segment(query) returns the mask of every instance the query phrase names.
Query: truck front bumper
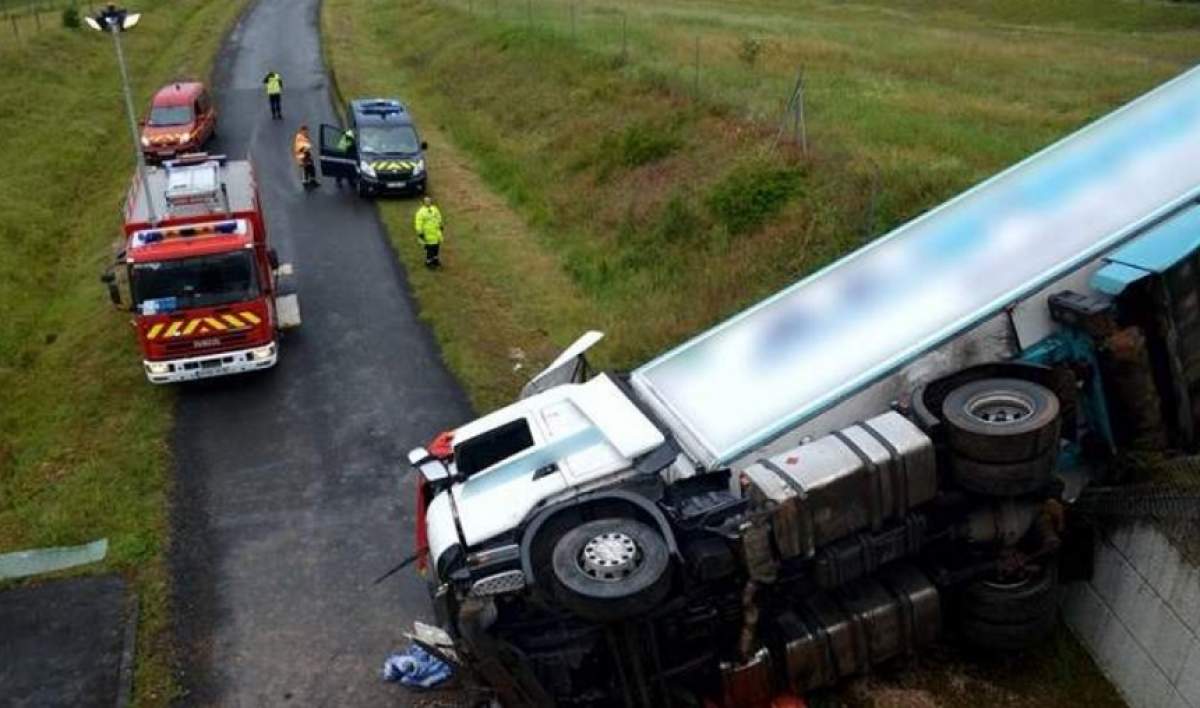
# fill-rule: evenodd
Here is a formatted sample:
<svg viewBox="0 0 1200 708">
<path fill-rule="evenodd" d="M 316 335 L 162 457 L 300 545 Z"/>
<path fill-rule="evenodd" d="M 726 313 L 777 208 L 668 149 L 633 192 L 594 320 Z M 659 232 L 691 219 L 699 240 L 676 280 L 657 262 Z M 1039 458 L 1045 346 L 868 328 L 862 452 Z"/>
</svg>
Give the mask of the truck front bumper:
<svg viewBox="0 0 1200 708">
<path fill-rule="evenodd" d="M 196 357 L 163 361 L 143 361 L 148 381 L 158 384 L 182 382 L 272 368 L 276 364 L 278 356 L 277 344 L 273 342 L 263 346 Z"/>
</svg>

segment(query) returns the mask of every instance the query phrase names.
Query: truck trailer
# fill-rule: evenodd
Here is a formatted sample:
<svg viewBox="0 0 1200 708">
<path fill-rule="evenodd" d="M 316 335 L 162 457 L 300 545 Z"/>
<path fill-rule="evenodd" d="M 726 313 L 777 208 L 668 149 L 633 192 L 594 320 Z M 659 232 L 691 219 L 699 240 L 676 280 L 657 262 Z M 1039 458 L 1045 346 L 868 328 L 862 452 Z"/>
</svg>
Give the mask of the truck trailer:
<svg viewBox="0 0 1200 708">
<path fill-rule="evenodd" d="M 583 353 L 602 337 L 589 332 L 526 386 L 518 401 L 441 435 L 408 457 L 419 476 L 417 546 L 427 560 L 436 616 L 458 655 L 477 668 L 505 705 L 764 705 L 779 690 L 800 694 L 912 654 L 945 634 L 985 650 L 1016 653 L 1042 640 L 1055 627 L 1059 587 L 1089 574 L 1092 546 L 1085 526 L 1074 523 L 1072 504 L 1088 485 L 1113 483 L 1117 460 L 1130 450 L 1194 449 L 1200 406 L 1200 70 L 1192 70 L 631 372 L 591 374 Z"/>
<path fill-rule="evenodd" d="M 281 331 L 301 324 L 291 264 L 280 264 L 275 250 L 270 247 L 262 205 L 251 164 L 198 152 L 147 170 L 145 192 L 140 179 L 133 179 L 125 206 L 123 239 L 115 260 L 102 277 L 114 306 L 129 312 L 141 348 L 145 374 L 152 383 L 172 383 L 265 369 L 276 365 Z"/>
</svg>

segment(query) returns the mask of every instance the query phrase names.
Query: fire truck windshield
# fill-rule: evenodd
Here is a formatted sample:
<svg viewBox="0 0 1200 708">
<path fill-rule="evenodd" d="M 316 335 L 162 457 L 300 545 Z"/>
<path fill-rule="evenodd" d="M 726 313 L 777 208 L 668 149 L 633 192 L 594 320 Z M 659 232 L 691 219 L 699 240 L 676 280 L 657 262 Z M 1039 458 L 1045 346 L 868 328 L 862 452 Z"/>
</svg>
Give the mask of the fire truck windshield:
<svg viewBox="0 0 1200 708">
<path fill-rule="evenodd" d="M 131 270 L 132 291 L 138 310 L 144 313 L 191 307 L 214 306 L 249 300 L 258 296 L 259 290 L 253 256 L 249 250 L 176 260 L 134 263 Z"/>
<path fill-rule="evenodd" d="M 148 121 L 149 125 L 154 127 L 177 126 L 188 125 L 193 121 L 192 107 L 186 106 L 157 106 L 152 108 Z"/>
</svg>

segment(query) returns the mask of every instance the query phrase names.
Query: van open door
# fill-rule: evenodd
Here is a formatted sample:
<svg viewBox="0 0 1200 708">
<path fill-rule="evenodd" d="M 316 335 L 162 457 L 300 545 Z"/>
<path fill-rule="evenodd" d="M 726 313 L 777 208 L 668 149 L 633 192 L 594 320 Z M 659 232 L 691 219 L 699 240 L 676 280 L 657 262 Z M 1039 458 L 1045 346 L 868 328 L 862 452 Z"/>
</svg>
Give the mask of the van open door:
<svg viewBox="0 0 1200 708">
<path fill-rule="evenodd" d="M 523 399 L 562 384 L 582 382 L 587 379 L 589 371 L 584 353 L 603 338 L 604 334 L 598 331 L 588 331 L 568 347 L 548 366 L 526 384 L 521 391 L 520 398 Z"/>
<path fill-rule="evenodd" d="M 319 135 L 319 160 L 322 176 L 352 180 L 357 178 L 357 150 L 353 147 L 346 149 L 338 148 L 344 132 L 341 128 L 326 124 L 321 124 Z"/>
</svg>

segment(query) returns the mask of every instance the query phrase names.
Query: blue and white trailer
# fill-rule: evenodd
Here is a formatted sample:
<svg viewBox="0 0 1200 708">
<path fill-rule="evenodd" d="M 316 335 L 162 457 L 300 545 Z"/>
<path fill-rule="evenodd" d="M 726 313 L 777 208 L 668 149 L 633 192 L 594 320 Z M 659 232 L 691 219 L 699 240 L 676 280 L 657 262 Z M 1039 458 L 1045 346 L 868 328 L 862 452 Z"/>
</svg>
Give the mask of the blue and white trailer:
<svg viewBox="0 0 1200 708">
<path fill-rule="evenodd" d="M 1056 586 L 1087 572 L 1090 548 L 1069 525 L 1071 500 L 1128 449 L 1192 448 L 1200 417 L 1200 72 L 1194 69 L 628 374 L 589 375 L 582 353 L 601 337 L 588 333 L 527 386 L 521 400 L 443 435 L 439 447 L 409 455 L 423 477 L 419 535 L 431 565 L 435 604 L 446 629 L 469 654 L 487 657 L 485 675 L 507 702 L 664 706 L 685 693 L 734 703 L 781 686 L 802 692 L 913 651 L 942 634 L 1001 651 L 1016 651 L 1042 638 L 1054 626 Z"/>
</svg>

